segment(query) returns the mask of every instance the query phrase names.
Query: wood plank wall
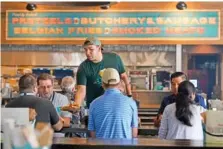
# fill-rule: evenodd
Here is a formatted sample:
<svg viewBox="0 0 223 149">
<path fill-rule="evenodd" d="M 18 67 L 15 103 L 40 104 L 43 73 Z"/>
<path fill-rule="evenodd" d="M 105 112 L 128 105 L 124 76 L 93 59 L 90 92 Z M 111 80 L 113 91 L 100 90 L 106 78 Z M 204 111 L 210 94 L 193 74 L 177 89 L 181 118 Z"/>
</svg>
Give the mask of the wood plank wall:
<svg viewBox="0 0 223 149">
<path fill-rule="evenodd" d="M 105 44 L 159 44 L 214 44 L 223 45 L 223 2 L 187 2 L 188 8 L 188 10 L 197 9 L 207 10 L 210 9 L 219 9 L 221 12 L 221 40 L 209 41 L 174 41 L 160 40 L 154 41 L 150 40 L 146 41 L 131 41 L 131 42 L 127 40 L 123 41 L 101 41 Z M 16 41 L 7 41 L 5 37 L 6 33 L 5 23 L 5 19 L 6 15 L 5 14 L 6 10 L 25 10 L 26 4 L 28 3 L 18 2 L 2 2 L 1 5 L 2 9 L 1 10 L 2 18 L 1 24 L 2 28 L 1 33 L 1 43 L 4 44 L 82 44 L 83 41 L 67 41 L 63 40 L 59 41 L 54 41 L 50 40 L 44 41 L 33 40 L 27 41 L 20 40 Z M 178 2 L 119 2 L 118 4 L 112 5 L 110 9 L 113 10 L 176 10 L 176 3 Z M 96 7 L 73 7 L 69 6 L 65 7 L 65 6 L 38 5 L 38 10 L 75 10 L 94 10 L 103 11 Z"/>
<path fill-rule="evenodd" d="M 221 55 L 221 64 L 220 62 L 221 68 L 221 100 L 223 100 L 223 76 L 222 78 L 223 74 L 223 52 Z"/>
</svg>

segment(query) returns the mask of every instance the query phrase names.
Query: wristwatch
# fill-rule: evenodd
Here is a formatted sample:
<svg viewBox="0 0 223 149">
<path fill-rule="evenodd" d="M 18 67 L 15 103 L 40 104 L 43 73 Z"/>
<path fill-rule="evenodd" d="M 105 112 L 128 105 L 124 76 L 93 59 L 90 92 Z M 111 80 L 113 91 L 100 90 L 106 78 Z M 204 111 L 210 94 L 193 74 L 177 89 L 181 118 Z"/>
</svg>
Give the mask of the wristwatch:
<svg viewBox="0 0 223 149">
<path fill-rule="evenodd" d="M 127 95 L 128 97 L 132 97 L 132 95 Z"/>
</svg>

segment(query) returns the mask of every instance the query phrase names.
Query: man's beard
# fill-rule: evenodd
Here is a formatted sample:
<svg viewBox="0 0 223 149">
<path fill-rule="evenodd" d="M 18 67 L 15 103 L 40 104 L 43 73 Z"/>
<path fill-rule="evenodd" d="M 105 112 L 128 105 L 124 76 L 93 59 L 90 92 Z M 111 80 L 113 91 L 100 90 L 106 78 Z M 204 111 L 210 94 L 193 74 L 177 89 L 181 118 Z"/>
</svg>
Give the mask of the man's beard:
<svg viewBox="0 0 223 149">
<path fill-rule="evenodd" d="M 42 96 L 42 98 L 50 100 L 50 99 L 52 95 L 50 94 L 42 94 L 41 98 Z"/>
</svg>

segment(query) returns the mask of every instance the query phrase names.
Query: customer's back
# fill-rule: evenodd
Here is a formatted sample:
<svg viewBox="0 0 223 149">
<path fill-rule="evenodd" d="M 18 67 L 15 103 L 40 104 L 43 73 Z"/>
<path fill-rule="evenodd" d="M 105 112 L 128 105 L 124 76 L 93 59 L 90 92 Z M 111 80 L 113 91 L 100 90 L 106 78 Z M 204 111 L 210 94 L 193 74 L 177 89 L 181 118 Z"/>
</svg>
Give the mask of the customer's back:
<svg viewBox="0 0 223 149">
<path fill-rule="evenodd" d="M 95 107 L 93 108 L 88 112 L 92 112 L 93 118 L 94 123 L 95 121 L 95 125 L 96 137 L 99 138 L 132 138 L 132 127 L 136 127 L 138 126 L 134 126 L 137 121 L 137 117 L 133 114 L 137 114 L 137 109 L 136 104 L 134 100 L 128 97 L 123 95 L 118 89 L 109 89 L 105 91 L 104 95 L 101 96 L 94 101 L 92 102 L 91 106 Z M 135 121 L 132 119 L 135 117 Z M 91 125 L 90 123 L 91 119 L 88 124 Z"/>
<path fill-rule="evenodd" d="M 203 140 L 203 133 L 201 119 L 200 110 L 200 106 L 198 105 L 190 105 L 190 110 L 191 110 L 193 115 L 190 120 L 192 126 L 188 126 L 184 124 L 177 119 L 175 115 L 176 111 L 176 103 L 175 103 L 168 105 L 165 109 L 161 123 L 162 126 L 162 123 L 167 123 L 168 127 L 168 131 L 164 131 L 166 130 L 162 128 L 164 127 L 160 127 L 160 131 L 159 134 L 166 133 L 166 135 L 165 139 L 186 139 L 199 140 Z"/>
<path fill-rule="evenodd" d="M 51 102 L 47 100 L 44 100 L 38 97 L 32 95 L 29 95 L 25 96 L 20 96 L 16 98 L 5 106 L 14 108 L 12 107 L 19 108 L 17 107 L 26 108 L 31 108 L 35 109 L 37 114 L 36 118 L 36 122 L 44 122 L 52 124 L 50 125 L 55 125 L 59 120 L 59 118 Z"/>
<path fill-rule="evenodd" d="M 134 100 L 122 94 L 120 90 L 119 91 L 120 76 L 118 72 L 118 71 L 113 68 L 106 68 L 102 76 L 103 86 L 105 89 L 105 93 L 93 101 L 90 105 L 89 116 L 88 128 L 90 131 L 91 137 L 104 138 L 130 138 L 137 137 L 138 119 L 138 114 L 136 104 Z"/>
</svg>

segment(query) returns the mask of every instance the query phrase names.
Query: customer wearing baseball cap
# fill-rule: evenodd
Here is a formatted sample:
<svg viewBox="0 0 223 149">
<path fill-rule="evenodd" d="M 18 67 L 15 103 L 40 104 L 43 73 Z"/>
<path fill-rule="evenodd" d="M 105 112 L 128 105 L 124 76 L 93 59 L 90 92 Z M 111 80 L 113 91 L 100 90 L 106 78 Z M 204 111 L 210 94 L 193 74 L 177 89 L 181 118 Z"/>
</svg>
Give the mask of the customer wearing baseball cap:
<svg viewBox="0 0 223 149">
<path fill-rule="evenodd" d="M 88 37 L 85 41 L 83 45 L 83 48 L 85 52 L 85 54 L 87 58 L 84 62 L 81 63 L 78 69 L 76 78 L 77 82 L 77 89 L 75 97 L 75 102 L 72 106 L 64 108 L 64 109 L 68 110 L 73 111 L 77 110 L 79 104 L 80 106 L 84 100 L 86 95 L 86 101 L 88 109 L 90 104 L 95 98 L 96 98 L 100 96 L 104 93 L 104 90 L 102 86 L 102 74 L 104 69 L 108 68 L 112 68 L 116 69 L 124 82 L 126 87 L 127 94 L 128 96 L 132 96 L 130 83 L 122 61 L 119 55 L 118 55 L 114 53 L 102 53 L 102 45 L 100 40 L 96 37 Z"/>
<path fill-rule="evenodd" d="M 138 115 L 136 103 L 133 99 L 126 96 L 122 94 L 120 90 L 119 91 L 120 76 L 117 70 L 113 68 L 108 68 L 104 70 L 102 77 L 103 86 L 105 90 L 104 94 L 97 98 L 90 104 L 89 115 L 88 129 L 90 132 L 91 137 L 102 138 L 132 138 L 137 137 L 138 129 Z"/>
</svg>

